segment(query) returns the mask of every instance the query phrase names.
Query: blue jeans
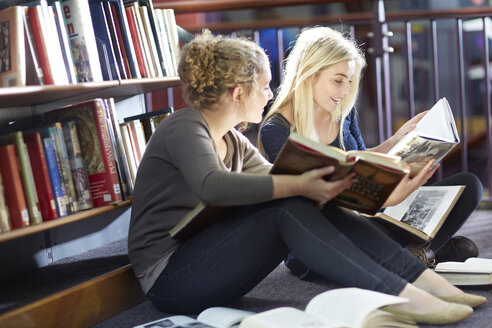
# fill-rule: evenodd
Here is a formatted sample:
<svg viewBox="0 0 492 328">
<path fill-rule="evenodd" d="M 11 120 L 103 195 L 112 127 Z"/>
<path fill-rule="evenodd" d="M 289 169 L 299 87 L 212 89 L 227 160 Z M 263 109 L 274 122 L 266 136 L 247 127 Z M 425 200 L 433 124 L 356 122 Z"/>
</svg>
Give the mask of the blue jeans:
<svg viewBox="0 0 492 328">
<path fill-rule="evenodd" d="M 245 295 L 279 265 L 289 251 L 321 275 L 340 286 L 353 286 L 397 295 L 408 282 L 413 282 L 426 268 L 421 262 L 361 216 L 328 204 L 322 214 L 313 202 L 304 198 L 297 197 L 252 205 L 235 207 L 205 230 L 182 243 L 171 257 L 170 261 L 147 295 L 157 308 L 166 313 L 196 313 L 208 307 L 226 304 Z"/>
</svg>

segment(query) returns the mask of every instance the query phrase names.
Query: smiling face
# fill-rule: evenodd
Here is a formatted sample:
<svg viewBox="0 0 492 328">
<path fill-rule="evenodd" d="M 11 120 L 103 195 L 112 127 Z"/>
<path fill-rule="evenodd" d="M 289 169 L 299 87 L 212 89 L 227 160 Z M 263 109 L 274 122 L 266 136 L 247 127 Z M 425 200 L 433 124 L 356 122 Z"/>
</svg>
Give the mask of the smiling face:
<svg viewBox="0 0 492 328">
<path fill-rule="evenodd" d="M 246 98 L 243 104 L 244 105 L 244 109 L 243 113 L 244 117 L 243 122 L 256 123 L 262 122 L 263 114 L 264 108 L 267 104 L 269 100 L 273 98 L 273 94 L 270 88 L 271 74 L 270 69 L 265 69 L 258 79 L 258 83 L 253 88 L 250 93 Z"/>
<path fill-rule="evenodd" d="M 313 90 L 314 104 L 315 108 L 324 110 L 333 113 L 344 97 L 350 93 L 352 79 L 355 73 L 356 65 L 355 60 L 347 60 L 331 65 L 322 71 L 313 79 Z"/>
</svg>

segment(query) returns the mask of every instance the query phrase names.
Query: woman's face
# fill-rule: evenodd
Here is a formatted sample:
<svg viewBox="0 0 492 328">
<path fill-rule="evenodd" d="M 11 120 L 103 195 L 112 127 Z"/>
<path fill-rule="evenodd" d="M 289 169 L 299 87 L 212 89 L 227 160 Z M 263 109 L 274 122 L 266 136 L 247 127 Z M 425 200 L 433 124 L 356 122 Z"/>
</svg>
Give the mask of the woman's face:
<svg viewBox="0 0 492 328">
<path fill-rule="evenodd" d="M 355 73 L 355 66 L 356 68 L 355 60 L 347 60 L 332 65 L 321 71 L 313 80 L 313 87 L 314 107 L 325 110 L 331 113 L 334 112 L 344 97 L 350 93 L 352 79 Z"/>
<path fill-rule="evenodd" d="M 261 122 L 263 115 L 264 108 L 267 104 L 269 100 L 273 98 L 273 94 L 270 88 L 271 74 L 270 70 L 266 69 L 260 76 L 257 84 L 250 93 L 245 100 L 244 105 L 244 122 L 257 123 Z"/>
</svg>

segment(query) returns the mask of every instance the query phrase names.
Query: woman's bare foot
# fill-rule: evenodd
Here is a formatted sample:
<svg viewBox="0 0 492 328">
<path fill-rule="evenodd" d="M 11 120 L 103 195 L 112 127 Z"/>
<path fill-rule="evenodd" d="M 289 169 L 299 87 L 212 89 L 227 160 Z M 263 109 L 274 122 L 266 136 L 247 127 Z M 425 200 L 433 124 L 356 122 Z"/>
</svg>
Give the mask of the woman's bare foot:
<svg viewBox="0 0 492 328">
<path fill-rule="evenodd" d="M 433 295 L 438 296 L 455 296 L 463 293 L 463 291 L 458 288 L 450 283 L 444 278 L 430 269 L 426 269 L 413 283 L 413 285 Z"/>
</svg>

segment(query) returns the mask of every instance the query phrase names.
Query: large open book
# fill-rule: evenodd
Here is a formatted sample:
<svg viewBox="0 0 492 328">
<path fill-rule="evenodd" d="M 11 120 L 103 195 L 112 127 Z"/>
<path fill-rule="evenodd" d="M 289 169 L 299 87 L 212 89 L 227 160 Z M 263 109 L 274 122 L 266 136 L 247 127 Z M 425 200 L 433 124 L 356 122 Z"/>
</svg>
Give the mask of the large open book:
<svg viewBox="0 0 492 328">
<path fill-rule="evenodd" d="M 404 234 L 411 234 L 412 239 L 418 239 L 426 241 L 433 239 L 457 201 L 465 187 L 458 184 L 458 186 L 422 186 L 411 194 L 403 201 L 397 205 L 385 208 L 383 212 L 379 212 L 371 219 L 376 220 L 387 227 L 391 230 L 396 230 Z"/>
<path fill-rule="evenodd" d="M 357 288 L 340 288 L 327 291 L 316 296 L 308 303 L 305 311 L 290 307 L 282 307 L 256 314 L 252 312 L 229 308 L 215 307 L 204 310 L 196 319 L 185 316 L 172 316 L 137 326 L 133 328 L 159 328 L 163 327 L 176 328 L 192 327 L 203 328 L 301 328 L 309 327 L 328 328 L 342 327 L 355 328 L 368 328 L 391 327 L 413 328 L 417 327 L 415 324 L 378 309 L 385 306 L 408 302 L 409 299 Z"/>
<path fill-rule="evenodd" d="M 484 285 L 492 285 L 492 259 L 480 258 L 473 257 L 468 259 L 464 262 L 455 262 L 451 261 L 438 263 L 434 270 L 445 278 L 451 283 L 455 285 L 461 286 Z"/>
<path fill-rule="evenodd" d="M 435 158 L 437 163 L 448 154 L 460 141 L 453 114 L 446 98 L 441 98 L 417 124 L 416 128 L 403 137 L 387 154 L 399 156 L 411 166 L 411 177 L 417 174 L 425 165 L 430 159 Z"/>
<path fill-rule="evenodd" d="M 336 171 L 324 179 L 333 181 L 344 177 L 352 172 L 356 173 L 357 182 L 353 183 L 351 187 L 338 195 L 333 201 L 338 205 L 368 214 L 375 214 L 408 171 L 399 157 L 370 151 L 344 151 L 338 148 L 318 143 L 293 132 L 289 137 L 276 158 L 271 173 L 276 174 L 300 174 L 310 170 L 331 165 L 335 166 Z"/>
</svg>

